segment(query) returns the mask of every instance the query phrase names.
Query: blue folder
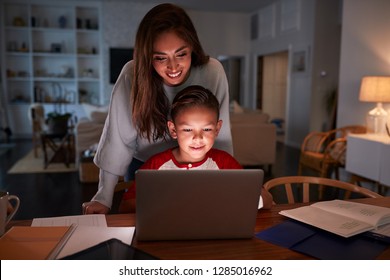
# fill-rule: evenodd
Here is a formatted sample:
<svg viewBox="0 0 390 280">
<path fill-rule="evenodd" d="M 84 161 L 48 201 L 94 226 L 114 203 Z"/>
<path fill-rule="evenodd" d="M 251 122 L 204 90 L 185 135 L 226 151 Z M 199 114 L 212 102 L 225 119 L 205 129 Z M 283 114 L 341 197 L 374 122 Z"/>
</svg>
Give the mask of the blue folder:
<svg viewBox="0 0 390 280">
<path fill-rule="evenodd" d="M 317 228 L 297 221 L 288 220 L 258 233 L 257 232 L 256 237 L 263 240 L 319 259 L 330 260 L 364 260 L 375 259 L 381 253 L 388 248 L 389 244 L 380 240 L 375 239 L 362 234 L 347 238 L 342 237 L 337 235 Z"/>
</svg>

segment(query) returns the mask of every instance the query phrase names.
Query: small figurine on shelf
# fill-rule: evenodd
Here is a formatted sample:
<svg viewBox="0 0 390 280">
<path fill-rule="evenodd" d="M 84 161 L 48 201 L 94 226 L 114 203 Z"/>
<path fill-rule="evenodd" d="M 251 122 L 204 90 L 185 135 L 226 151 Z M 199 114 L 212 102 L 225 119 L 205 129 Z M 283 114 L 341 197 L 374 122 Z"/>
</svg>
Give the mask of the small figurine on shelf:
<svg viewBox="0 0 390 280">
<path fill-rule="evenodd" d="M 78 18 L 77 17 L 76 22 L 77 29 L 82 29 L 82 19 Z"/>
<path fill-rule="evenodd" d="M 21 48 L 18 50 L 21 52 L 28 52 L 28 50 L 27 46 L 25 42 L 23 42 Z"/>
<path fill-rule="evenodd" d="M 89 68 L 88 69 L 84 69 L 83 72 L 83 77 L 93 78 L 92 77 L 94 76 L 94 72 L 93 69 Z"/>
<path fill-rule="evenodd" d="M 62 15 L 63 16 L 60 16 L 58 20 L 59 26 L 61 28 L 66 28 L 67 22 L 67 21 L 66 17 Z"/>
<path fill-rule="evenodd" d="M 51 46 L 51 52 L 56 53 L 61 53 L 62 51 L 62 47 L 61 43 L 52 43 Z"/>
<path fill-rule="evenodd" d="M 83 89 L 79 89 L 79 103 L 88 103 L 89 101 L 89 95 L 87 90 Z"/>
<path fill-rule="evenodd" d="M 6 71 L 6 75 L 8 78 L 12 78 L 16 76 L 16 72 L 10 69 L 7 69 Z"/>
<path fill-rule="evenodd" d="M 92 29 L 91 20 L 90 19 L 86 19 L 85 22 L 85 28 L 88 29 Z"/>
<path fill-rule="evenodd" d="M 21 27 L 25 27 L 26 25 L 26 23 L 22 17 L 14 17 L 13 22 L 13 26 Z"/>
</svg>

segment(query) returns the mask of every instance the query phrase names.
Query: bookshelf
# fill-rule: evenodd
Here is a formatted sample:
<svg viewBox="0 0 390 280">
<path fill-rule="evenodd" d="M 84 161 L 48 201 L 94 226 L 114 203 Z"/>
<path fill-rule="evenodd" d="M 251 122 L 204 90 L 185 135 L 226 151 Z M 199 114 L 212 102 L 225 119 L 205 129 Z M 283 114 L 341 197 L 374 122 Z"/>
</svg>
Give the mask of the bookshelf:
<svg viewBox="0 0 390 280">
<path fill-rule="evenodd" d="M 8 110 L 9 117 L 16 134 L 31 134 L 31 127 L 27 112 L 30 105 L 36 103 L 44 104 L 45 112 L 53 111 L 60 102 L 62 104 L 61 108 L 77 115 L 81 103 L 99 105 L 103 102 L 102 91 L 103 86 L 102 79 L 101 9 L 99 2 L 56 2 L 48 1 L 44 2 L 26 1 L 2 1 L 2 70 L 4 97 Z"/>
</svg>

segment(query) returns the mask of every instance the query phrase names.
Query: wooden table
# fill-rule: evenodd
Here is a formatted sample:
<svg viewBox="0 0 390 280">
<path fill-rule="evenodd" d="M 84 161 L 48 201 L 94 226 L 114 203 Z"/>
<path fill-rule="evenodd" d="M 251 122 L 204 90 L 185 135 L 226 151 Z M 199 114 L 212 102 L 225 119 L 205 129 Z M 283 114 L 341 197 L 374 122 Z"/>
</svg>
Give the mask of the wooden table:
<svg viewBox="0 0 390 280">
<path fill-rule="evenodd" d="M 267 242 L 253 237 L 252 239 L 232 240 L 210 240 L 188 241 L 156 241 L 138 242 L 135 237 L 132 245 L 159 258 L 177 260 L 181 259 L 188 260 L 217 260 L 235 259 L 244 260 L 267 259 L 269 260 L 314 259 L 308 256 Z M 259 232 L 288 219 L 278 213 L 282 210 L 289 209 L 308 204 L 289 204 L 275 205 L 271 210 L 259 210 L 257 218 L 255 232 Z M 135 214 L 116 214 L 106 216 L 108 226 L 135 226 Z M 390 207 L 390 197 L 374 198 L 354 199 L 353 201 L 386 207 Z M 377 258 L 380 259 L 390 259 L 390 246 Z M 25 225 L 31 224 L 31 221 L 12 221 L 9 225 Z"/>
</svg>

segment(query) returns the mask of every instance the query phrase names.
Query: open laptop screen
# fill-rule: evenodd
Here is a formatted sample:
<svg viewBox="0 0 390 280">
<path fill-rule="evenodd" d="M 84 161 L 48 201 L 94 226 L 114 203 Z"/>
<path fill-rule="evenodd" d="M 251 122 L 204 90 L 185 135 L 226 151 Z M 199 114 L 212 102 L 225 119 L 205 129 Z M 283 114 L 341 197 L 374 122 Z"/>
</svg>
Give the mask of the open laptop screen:
<svg viewBox="0 0 390 280">
<path fill-rule="evenodd" d="M 249 238 L 253 237 L 258 207 L 259 198 L 263 181 L 263 170 L 242 169 L 240 170 L 138 170 L 136 174 L 137 189 L 136 210 L 136 236 L 138 240 L 169 240 Z"/>
</svg>

